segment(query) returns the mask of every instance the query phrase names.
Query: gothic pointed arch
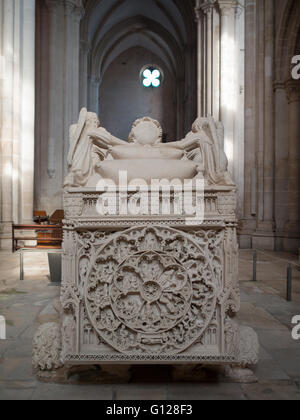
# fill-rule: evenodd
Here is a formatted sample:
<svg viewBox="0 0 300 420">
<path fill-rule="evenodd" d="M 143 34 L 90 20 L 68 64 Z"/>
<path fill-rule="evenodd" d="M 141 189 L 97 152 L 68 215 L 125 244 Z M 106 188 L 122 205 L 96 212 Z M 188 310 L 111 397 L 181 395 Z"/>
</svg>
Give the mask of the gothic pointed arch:
<svg viewBox="0 0 300 420">
<path fill-rule="evenodd" d="M 85 14 L 81 22 L 80 85 L 80 98 L 81 106 L 86 106 L 96 112 L 99 100 L 99 89 L 105 73 L 115 59 L 130 48 L 142 47 L 160 57 L 174 79 L 174 92 L 176 105 L 174 111 L 178 116 L 178 126 L 177 133 L 180 137 L 190 126 L 196 115 L 196 54 L 196 23 L 194 17 L 194 1 L 158 0 L 147 0 L 147 7 L 137 0 L 91 0 L 86 3 Z"/>
</svg>

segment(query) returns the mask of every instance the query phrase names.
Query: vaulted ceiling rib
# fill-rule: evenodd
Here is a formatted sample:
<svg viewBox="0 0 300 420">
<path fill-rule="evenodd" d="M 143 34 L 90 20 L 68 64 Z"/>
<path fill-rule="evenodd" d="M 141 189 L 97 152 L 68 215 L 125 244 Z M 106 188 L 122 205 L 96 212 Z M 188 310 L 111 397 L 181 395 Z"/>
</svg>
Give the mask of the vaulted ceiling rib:
<svg viewBox="0 0 300 420">
<path fill-rule="evenodd" d="M 87 0 L 86 9 L 81 28 L 81 38 L 85 45 L 89 45 L 90 53 L 91 73 L 99 71 L 101 75 L 116 56 L 116 51 L 123 52 L 126 48 L 126 36 L 128 39 L 128 47 L 139 46 L 144 46 L 155 54 L 159 54 L 169 68 L 178 71 L 182 63 L 182 58 L 188 45 L 193 42 L 194 26 L 194 2 L 189 0 L 181 1 L 171 0 Z M 138 32 L 139 36 L 133 37 L 134 33 Z"/>
</svg>

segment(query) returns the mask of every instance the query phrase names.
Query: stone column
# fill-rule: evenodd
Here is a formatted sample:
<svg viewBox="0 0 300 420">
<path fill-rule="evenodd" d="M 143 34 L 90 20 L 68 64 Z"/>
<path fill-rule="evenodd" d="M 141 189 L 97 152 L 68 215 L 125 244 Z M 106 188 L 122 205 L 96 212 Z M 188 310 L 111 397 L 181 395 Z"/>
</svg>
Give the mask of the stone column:
<svg viewBox="0 0 300 420">
<path fill-rule="evenodd" d="M 213 64 L 212 77 L 212 114 L 215 120 L 218 121 L 220 120 L 220 18 L 219 11 L 214 6 L 213 10 L 212 29 L 213 33 L 212 46 L 212 60 Z"/>
<path fill-rule="evenodd" d="M 11 236 L 10 232 L 13 219 L 13 179 L 14 175 L 13 166 L 14 121 L 14 40 L 14 2 L 10 0 L 3 0 L 1 3 L 3 17 L 2 32 L 2 53 L 4 64 L 4 71 L 1 89 L 1 232 L 1 247 L 6 247 Z"/>
<path fill-rule="evenodd" d="M 205 112 L 204 108 L 204 104 L 203 99 L 204 95 L 203 91 L 204 87 L 203 68 L 203 49 L 204 45 L 203 38 L 203 12 L 201 6 L 202 3 L 201 0 L 197 0 L 196 5 L 195 11 L 197 24 L 197 101 L 198 117 L 203 117 Z"/>
<path fill-rule="evenodd" d="M 275 250 L 275 226 L 274 203 L 275 171 L 274 109 L 274 76 L 273 72 L 274 62 L 274 0 L 266 0 L 263 2 L 257 2 L 257 56 L 256 93 L 257 97 L 256 102 L 257 113 L 255 122 L 257 130 L 255 139 L 257 143 L 256 157 L 257 163 L 257 228 L 253 235 L 252 243 L 254 248 L 261 248 L 271 250 Z"/>
<path fill-rule="evenodd" d="M 289 175 L 288 163 L 289 157 L 289 145 L 287 139 L 288 104 L 288 100 L 286 90 L 286 84 L 282 82 L 274 82 L 274 98 L 275 118 L 274 116 L 275 130 L 274 136 L 275 144 L 275 194 L 274 198 L 275 206 L 275 217 L 277 237 L 276 240 L 276 249 L 283 249 L 282 241 L 283 233 L 289 218 L 289 195 L 288 191 Z"/>
<path fill-rule="evenodd" d="M 1 73 L 0 117 L 1 121 L 0 141 L 1 147 L 1 164 L 0 168 L 1 184 L 0 211 L 0 248 L 11 248 L 11 223 L 31 222 L 33 214 L 33 192 L 34 148 L 35 78 L 35 0 L 30 0 L 23 2 L 16 0 L 1 0 L 0 5 L 0 13 L 3 24 L 0 29 L 1 45 L 1 59 L 3 66 Z"/>
<path fill-rule="evenodd" d="M 264 227 L 271 231 L 274 231 L 274 150 L 274 120 L 273 116 L 274 112 L 274 89 L 273 85 L 274 77 L 273 72 L 274 50 L 274 15 L 273 0 L 265 0 L 265 35 L 264 44 L 265 54 L 264 85 L 265 89 L 264 96 L 264 110 L 265 114 L 264 123 L 264 196 L 263 219 Z"/>
<path fill-rule="evenodd" d="M 32 222 L 33 214 L 34 188 L 34 161 L 35 139 L 35 0 L 27 0 L 23 2 L 22 49 L 22 73 L 21 116 L 22 120 L 20 129 L 22 173 L 22 193 L 20 210 L 22 211 L 20 218 L 23 222 L 28 223 Z"/>
<path fill-rule="evenodd" d="M 252 88 L 256 85 L 257 53 L 256 44 L 257 22 L 256 20 L 257 8 L 256 0 L 246 0 L 245 19 L 245 31 L 247 34 L 245 41 L 245 177 L 244 182 L 245 196 L 244 209 L 243 230 L 240 241 L 242 247 L 249 248 L 252 246 L 251 237 L 252 232 L 256 229 L 257 200 L 257 177 L 256 154 L 256 105 L 257 101 L 256 90 Z"/>
<path fill-rule="evenodd" d="M 47 172 L 50 179 L 53 179 L 57 170 L 57 163 L 55 157 L 56 144 L 59 139 L 57 139 L 56 118 L 57 89 L 57 73 L 58 51 L 57 40 L 59 36 L 58 31 L 58 15 L 61 4 L 61 0 L 46 0 L 46 5 L 49 11 L 49 83 L 49 127 L 48 150 L 48 165 Z"/>
<path fill-rule="evenodd" d="M 82 15 L 82 8 L 78 6 L 78 0 L 65 0 L 65 73 L 66 77 L 65 82 L 65 107 L 64 130 L 64 147 L 63 172 L 65 177 L 67 170 L 67 158 L 69 146 L 69 128 L 71 124 L 77 121 L 79 110 L 79 62 L 80 40 L 80 22 Z"/>
<path fill-rule="evenodd" d="M 86 40 L 81 40 L 80 45 L 80 76 L 81 74 L 80 81 L 80 108 L 83 107 L 87 107 L 88 105 L 88 60 L 90 49 L 90 45 L 88 41 Z"/>
<path fill-rule="evenodd" d="M 213 55 L 212 51 L 213 45 L 213 35 L 212 30 L 213 32 L 212 20 L 215 0 L 208 0 L 203 3 L 201 7 L 205 16 L 205 31 L 206 35 L 205 42 L 206 49 L 205 47 L 206 55 L 205 53 L 206 58 L 205 63 L 206 63 L 205 67 L 206 75 L 206 96 L 205 100 L 206 104 L 206 115 L 213 115 L 213 87 L 212 83 L 213 67 Z"/>
<path fill-rule="evenodd" d="M 300 149 L 299 145 L 300 133 L 300 82 L 292 80 L 287 82 L 286 86 L 288 98 L 289 108 L 288 126 L 289 128 L 289 179 L 288 192 L 289 214 L 289 222 L 287 228 L 288 234 L 291 238 L 295 236 L 299 238 L 300 232 Z M 295 244 L 291 243 L 287 245 L 287 249 L 294 249 L 297 242 L 295 239 Z"/>
<path fill-rule="evenodd" d="M 224 125 L 225 139 L 225 151 L 229 161 L 229 170 L 233 175 L 234 135 L 234 121 L 236 109 L 235 79 L 236 65 L 235 36 L 235 17 L 237 5 L 237 0 L 218 0 L 221 17 L 221 83 L 220 100 L 221 104 L 220 111 L 221 120 Z"/>
<path fill-rule="evenodd" d="M 239 219 L 242 219 L 244 214 L 245 186 L 244 179 L 245 181 L 245 12 L 244 1 L 241 0 L 237 7 L 235 17 L 236 25 L 235 54 L 236 58 L 235 83 L 236 111 L 235 115 L 234 132 L 234 174 L 238 192 L 238 197 L 237 214 Z"/>
</svg>

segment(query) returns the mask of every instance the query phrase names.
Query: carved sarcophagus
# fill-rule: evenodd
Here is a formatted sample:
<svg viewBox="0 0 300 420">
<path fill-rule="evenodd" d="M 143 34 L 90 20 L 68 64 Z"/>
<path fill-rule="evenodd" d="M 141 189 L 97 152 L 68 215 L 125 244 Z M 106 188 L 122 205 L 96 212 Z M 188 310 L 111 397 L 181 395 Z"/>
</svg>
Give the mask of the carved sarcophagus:
<svg viewBox="0 0 300 420">
<path fill-rule="evenodd" d="M 60 324 L 41 327 L 36 336 L 34 347 L 34 365 L 38 370 L 56 369 L 62 365 L 127 363 L 214 364 L 227 364 L 246 367 L 257 362 L 258 344 L 257 337 L 253 330 L 240 327 L 234 318 L 239 309 L 237 222 L 235 214 L 236 200 L 236 188 L 227 171 L 227 161 L 223 148 L 223 128 L 211 119 L 197 119 L 190 133 L 181 141 L 162 145 L 162 131 L 158 122 L 146 117 L 136 121 L 129 136 L 129 143 L 119 140 L 100 127 L 96 115 L 82 110 L 78 124 L 71 127 L 69 162 L 69 173 L 65 181 L 64 206 L 63 274 L 61 293 L 62 314 Z M 44 346 L 50 349 L 45 355 Z"/>
<path fill-rule="evenodd" d="M 205 216 L 202 224 L 187 225 L 185 217 L 133 217 L 99 217 L 96 207 L 101 193 L 96 194 L 87 190 L 73 190 L 65 194 L 65 207 L 63 273 L 61 300 L 64 312 L 62 324 L 63 346 L 63 361 L 72 364 L 114 362 L 145 363 L 222 362 L 233 363 L 239 361 L 239 327 L 230 317 L 239 310 L 238 265 L 238 249 L 236 236 L 235 203 L 235 188 L 206 190 L 204 201 Z"/>
</svg>

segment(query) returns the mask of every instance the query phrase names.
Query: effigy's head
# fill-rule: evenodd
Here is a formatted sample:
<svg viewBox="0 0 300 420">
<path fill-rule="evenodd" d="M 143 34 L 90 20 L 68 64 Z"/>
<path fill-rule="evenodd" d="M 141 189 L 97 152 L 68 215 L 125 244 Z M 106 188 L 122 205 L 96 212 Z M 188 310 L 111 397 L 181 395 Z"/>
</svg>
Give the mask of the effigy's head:
<svg viewBox="0 0 300 420">
<path fill-rule="evenodd" d="M 141 145 L 153 145 L 158 144 L 162 142 L 162 128 L 159 122 L 149 117 L 144 117 L 144 118 L 136 120 L 133 125 L 131 131 L 129 135 L 129 143 L 137 143 Z"/>
</svg>

